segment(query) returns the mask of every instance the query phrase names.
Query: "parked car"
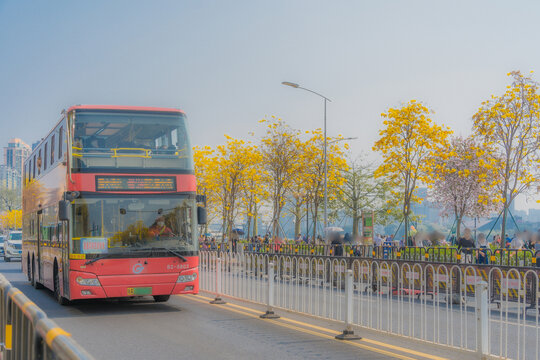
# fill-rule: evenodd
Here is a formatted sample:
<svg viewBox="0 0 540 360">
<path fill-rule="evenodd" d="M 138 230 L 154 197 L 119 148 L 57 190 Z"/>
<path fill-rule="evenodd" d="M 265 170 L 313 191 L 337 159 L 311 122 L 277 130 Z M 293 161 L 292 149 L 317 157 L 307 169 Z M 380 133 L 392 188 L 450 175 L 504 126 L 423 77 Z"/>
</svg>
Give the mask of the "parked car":
<svg viewBox="0 0 540 360">
<path fill-rule="evenodd" d="M 0 235 L 0 256 L 4 256 L 4 242 L 6 237 L 4 235 Z"/>
<path fill-rule="evenodd" d="M 22 249 L 22 231 L 10 231 L 7 238 L 4 242 L 4 261 L 9 262 L 13 259 L 21 259 Z"/>
</svg>

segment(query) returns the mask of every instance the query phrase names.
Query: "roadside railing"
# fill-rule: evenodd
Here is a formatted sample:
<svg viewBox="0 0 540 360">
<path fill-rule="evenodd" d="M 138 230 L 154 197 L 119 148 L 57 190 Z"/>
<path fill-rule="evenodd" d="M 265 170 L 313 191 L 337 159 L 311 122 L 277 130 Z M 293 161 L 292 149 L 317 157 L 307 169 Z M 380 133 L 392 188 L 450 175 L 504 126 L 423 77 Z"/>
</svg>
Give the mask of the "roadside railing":
<svg viewBox="0 0 540 360">
<path fill-rule="evenodd" d="M 529 249 L 483 248 L 467 248 L 459 249 L 455 247 L 445 246 L 423 247 L 380 246 L 366 245 L 352 245 L 348 244 L 336 245 L 292 244 L 271 243 L 267 244 L 261 243 L 216 243 L 218 244 L 200 243 L 200 249 L 207 251 L 216 251 L 246 253 L 312 256 L 349 257 L 370 258 L 382 260 L 403 260 L 419 262 L 429 262 L 453 264 L 465 263 L 483 265 L 492 265 L 516 267 L 540 267 L 540 251 L 535 252 Z"/>
<path fill-rule="evenodd" d="M 0 356 L 2 360 L 36 359 L 89 360 L 95 359 L 72 339 L 70 334 L 63 330 L 42 311 L 36 304 L 31 301 L 19 290 L 11 285 L 12 284 L 0 273 Z"/>
<path fill-rule="evenodd" d="M 540 314 L 539 310 L 540 288 L 540 270 L 501 266 L 483 267 L 466 264 L 437 264 L 424 261 L 409 261 L 367 258 L 316 256 L 298 256 L 275 253 L 271 254 L 200 251 L 200 289 L 221 296 L 228 296 L 267 305 L 269 309 L 284 309 L 327 319 L 342 321 L 347 325 L 372 329 L 396 335 L 475 352 L 482 358 L 489 355 L 515 359 L 538 360 L 540 356 Z M 353 280 L 347 289 L 349 275 Z"/>
</svg>

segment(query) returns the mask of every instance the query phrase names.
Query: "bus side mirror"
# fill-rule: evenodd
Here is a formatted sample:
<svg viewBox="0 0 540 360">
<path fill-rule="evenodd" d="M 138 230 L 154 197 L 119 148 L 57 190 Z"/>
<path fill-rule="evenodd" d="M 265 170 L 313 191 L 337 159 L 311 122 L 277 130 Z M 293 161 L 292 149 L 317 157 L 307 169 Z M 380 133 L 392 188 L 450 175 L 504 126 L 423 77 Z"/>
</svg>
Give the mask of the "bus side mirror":
<svg viewBox="0 0 540 360">
<path fill-rule="evenodd" d="M 207 222 L 207 215 L 206 208 L 202 207 L 197 207 L 197 212 L 198 224 L 201 225 L 205 225 Z"/>
<path fill-rule="evenodd" d="M 69 216 L 70 202 L 66 200 L 61 200 L 60 202 L 59 200 L 58 216 L 60 221 L 67 221 L 69 220 Z"/>
</svg>

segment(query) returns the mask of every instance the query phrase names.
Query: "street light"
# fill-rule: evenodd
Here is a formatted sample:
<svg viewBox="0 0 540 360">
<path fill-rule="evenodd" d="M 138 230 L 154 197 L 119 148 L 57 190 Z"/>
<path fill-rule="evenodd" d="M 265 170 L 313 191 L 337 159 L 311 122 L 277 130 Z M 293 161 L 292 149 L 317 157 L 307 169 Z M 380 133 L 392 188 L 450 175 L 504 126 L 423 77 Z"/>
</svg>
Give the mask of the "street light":
<svg viewBox="0 0 540 360">
<path fill-rule="evenodd" d="M 345 138 L 341 138 L 335 139 L 329 142 L 329 144 L 331 144 L 341 141 L 354 140 L 359 138 L 357 137 L 349 137 Z"/>
<path fill-rule="evenodd" d="M 285 81 L 281 84 L 295 88 L 301 89 L 312 93 L 321 97 L 324 99 L 324 226 L 325 236 L 326 238 L 327 218 L 327 145 L 326 122 L 326 110 L 327 102 L 331 102 L 331 100 L 321 94 L 306 88 L 301 87 L 299 84 Z"/>
</svg>

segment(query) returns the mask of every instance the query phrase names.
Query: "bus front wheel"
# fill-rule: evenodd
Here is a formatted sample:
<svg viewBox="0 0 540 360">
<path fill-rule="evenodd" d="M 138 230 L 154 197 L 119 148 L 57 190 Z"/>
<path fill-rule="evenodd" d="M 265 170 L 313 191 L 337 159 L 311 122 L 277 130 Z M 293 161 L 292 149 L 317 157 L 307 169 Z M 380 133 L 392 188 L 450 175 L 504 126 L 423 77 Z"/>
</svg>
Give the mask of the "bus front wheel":
<svg viewBox="0 0 540 360">
<path fill-rule="evenodd" d="M 62 295 L 60 291 L 60 285 L 58 271 L 55 265 L 54 278 L 54 295 L 56 300 L 58 304 L 63 305 L 67 305 L 69 304 L 69 300 L 62 296 Z"/>
<path fill-rule="evenodd" d="M 156 295 L 154 296 L 153 297 L 155 302 L 167 302 L 169 300 L 170 296 L 171 295 Z"/>
</svg>

